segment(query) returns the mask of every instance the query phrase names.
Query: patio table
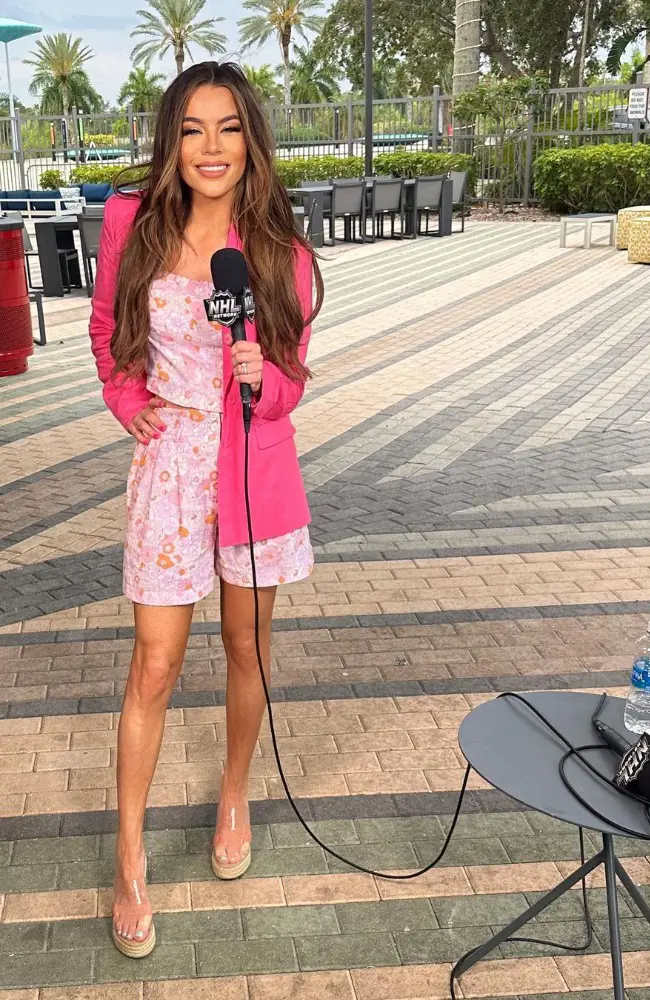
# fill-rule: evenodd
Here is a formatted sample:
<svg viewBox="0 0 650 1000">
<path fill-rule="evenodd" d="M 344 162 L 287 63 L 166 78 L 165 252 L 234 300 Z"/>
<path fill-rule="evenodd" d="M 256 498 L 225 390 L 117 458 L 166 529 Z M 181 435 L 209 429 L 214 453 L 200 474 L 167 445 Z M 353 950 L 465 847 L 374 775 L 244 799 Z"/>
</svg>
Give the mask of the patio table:
<svg viewBox="0 0 650 1000">
<path fill-rule="evenodd" d="M 333 185 L 325 182 L 323 184 L 307 188 L 291 187 L 286 188 L 289 198 L 302 198 L 307 200 L 306 216 L 311 217 L 311 240 L 314 247 L 319 248 L 325 246 L 324 233 L 324 214 L 326 197 L 332 194 Z M 441 201 L 439 211 L 439 233 L 440 237 L 452 235 L 453 181 L 446 177 L 443 182 Z M 411 235 L 416 222 L 414 217 L 413 202 L 416 180 L 408 177 L 405 181 L 406 201 L 406 228 L 405 235 Z M 366 178 L 366 184 L 369 190 L 374 183 L 374 178 Z"/>
</svg>

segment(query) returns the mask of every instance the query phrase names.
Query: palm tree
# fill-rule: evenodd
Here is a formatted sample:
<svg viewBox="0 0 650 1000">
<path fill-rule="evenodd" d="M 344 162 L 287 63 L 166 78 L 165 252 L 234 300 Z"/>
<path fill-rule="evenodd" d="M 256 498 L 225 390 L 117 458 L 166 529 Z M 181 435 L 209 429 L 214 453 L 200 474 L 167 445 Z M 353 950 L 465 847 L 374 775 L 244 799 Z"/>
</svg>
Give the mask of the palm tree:
<svg viewBox="0 0 650 1000">
<path fill-rule="evenodd" d="M 0 117 L 10 117 L 10 101 L 8 92 L 0 92 Z M 14 96 L 14 108 L 21 114 L 25 114 L 28 110 L 19 100 L 19 99 Z"/>
<path fill-rule="evenodd" d="M 88 47 L 82 45 L 82 40 L 65 33 L 58 33 L 54 35 L 47 35 L 36 42 L 36 51 L 30 54 L 35 58 L 24 60 L 26 64 L 35 67 L 35 72 L 28 91 L 32 94 L 40 96 L 42 113 L 62 113 L 67 117 L 70 111 L 71 103 L 89 110 L 98 110 L 104 102 L 91 85 L 87 74 L 82 67 L 94 54 Z"/>
<path fill-rule="evenodd" d="M 224 53 L 226 40 L 224 35 L 214 30 L 216 24 L 224 18 L 214 18 L 197 21 L 195 20 L 206 5 L 207 0 L 148 0 L 150 10 L 142 9 L 135 12 L 142 18 L 142 22 L 131 32 L 131 37 L 143 36 L 147 39 L 138 43 L 130 54 L 136 65 L 141 64 L 148 68 L 155 54 L 162 59 L 171 49 L 175 58 L 177 74 L 182 72 L 186 56 L 191 59 L 189 44 L 197 45 L 205 49 L 210 55 Z"/>
<path fill-rule="evenodd" d="M 325 65 L 314 54 L 312 50 L 294 44 L 294 52 L 297 57 L 290 63 L 291 75 L 291 94 L 293 103 L 304 104 L 326 102 L 331 102 L 339 91 L 338 81 L 331 69 Z"/>
<path fill-rule="evenodd" d="M 261 98 L 267 100 L 274 100 L 282 97 L 282 89 L 276 79 L 275 72 L 272 67 L 268 64 L 259 67 L 255 67 L 244 64 L 242 68 L 249 82 Z"/>
<path fill-rule="evenodd" d="M 616 37 L 612 42 L 607 59 L 607 69 L 613 75 L 617 74 L 621 65 L 623 55 L 628 46 L 645 36 L 645 55 L 642 65 L 644 83 L 650 83 L 650 0 L 640 0 L 635 6 L 633 17 L 628 28 Z"/>
<path fill-rule="evenodd" d="M 120 106 L 130 102 L 136 112 L 149 112 L 155 109 L 163 93 L 163 89 L 160 85 L 165 79 L 162 73 L 148 73 L 144 67 L 139 67 L 131 71 L 120 91 L 117 99 Z"/>
<path fill-rule="evenodd" d="M 480 76 L 481 16 L 481 0 L 456 0 L 455 9 L 455 43 L 453 73 L 453 95 L 472 90 L 478 85 Z"/>
<path fill-rule="evenodd" d="M 243 8 L 257 12 L 249 17 L 244 18 L 239 22 L 241 46 L 245 49 L 264 44 L 274 34 L 279 42 L 282 54 L 284 78 L 284 100 L 286 105 L 291 104 L 291 84 L 290 51 L 293 33 L 306 40 L 306 31 L 320 31 L 324 18 L 313 13 L 323 7 L 322 0 L 243 0 Z"/>
</svg>

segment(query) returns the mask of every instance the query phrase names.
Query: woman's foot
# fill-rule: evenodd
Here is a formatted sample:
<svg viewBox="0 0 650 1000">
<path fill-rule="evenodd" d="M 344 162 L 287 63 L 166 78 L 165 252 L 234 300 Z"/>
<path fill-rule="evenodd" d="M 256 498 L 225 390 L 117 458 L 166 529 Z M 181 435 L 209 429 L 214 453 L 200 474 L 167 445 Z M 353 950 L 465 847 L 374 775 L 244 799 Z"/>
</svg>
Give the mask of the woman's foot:
<svg viewBox="0 0 650 1000">
<path fill-rule="evenodd" d="M 113 940 L 119 951 L 126 956 L 135 958 L 144 957 L 150 953 L 155 945 L 155 933 L 152 911 L 146 887 L 146 855 L 143 848 L 139 854 L 116 852 L 116 868 L 114 884 L 113 913 Z"/>
<path fill-rule="evenodd" d="M 212 866 L 215 873 L 220 879 L 234 879 L 240 877 L 248 869 L 251 859 L 251 834 L 247 791 L 239 789 L 235 789 L 224 779 L 219 803 L 216 832 L 213 839 Z"/>
</svg>

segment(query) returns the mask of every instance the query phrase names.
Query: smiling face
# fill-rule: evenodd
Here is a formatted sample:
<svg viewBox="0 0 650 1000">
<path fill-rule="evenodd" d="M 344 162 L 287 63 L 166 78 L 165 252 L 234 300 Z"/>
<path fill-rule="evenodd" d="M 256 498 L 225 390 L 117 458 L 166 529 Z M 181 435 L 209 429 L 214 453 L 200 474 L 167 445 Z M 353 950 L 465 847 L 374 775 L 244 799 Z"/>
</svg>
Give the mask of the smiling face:
<svg viewBox="0 0 650 1000">
<path fill-rule="evenodd" d="M 181 145 L 179 169 L 183 179 L 193 193 L 213 200 L 227 196 L 233 197 L 235 189 L 245 171 L 247 159 L 247 149 L 242 126 L 233 94 L 227 87 L 207 85 L 201 85 L 190 97 L 185 112 Z"/>
</svg>

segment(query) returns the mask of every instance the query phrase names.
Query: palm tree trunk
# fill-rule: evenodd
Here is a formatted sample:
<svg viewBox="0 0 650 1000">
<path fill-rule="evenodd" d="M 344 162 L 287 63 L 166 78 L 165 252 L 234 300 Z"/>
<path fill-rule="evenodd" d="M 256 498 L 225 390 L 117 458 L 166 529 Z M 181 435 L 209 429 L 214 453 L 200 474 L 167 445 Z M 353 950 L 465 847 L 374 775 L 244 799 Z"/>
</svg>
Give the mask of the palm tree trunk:
<svg viewBox="0 0 650 1000">
<path fill-rule="evenodd" d="M 585 0 L 582 35 L 579 60 L 578 87 L 583 87 L 585 82 L 586 62 L 587 47 L 590 34 L 590 0 Z"/>
<path fill-rule="evenodd" d="M 456 0 L 455 41 L 453 73 L 453 95 L 472 90 L 479 84 L 480 68 L 481 24 L 481 0 Z"/>
<path fill-rule="evenodd" d="M 61 86 L 62 99 L 63 107 L 63 114 L 67 121 L 69 117 L 70 112 L 69 103 L 69 93 L 67 84 L 63 79 Z"/>
<path fill-rule="evenodd" d="M 291 35 L 290 31 L 284 32 L 281 38 L 281 43 L 284 71 L 284 100 L 285 106 L 291 105 L 291 82 L 290 59 L 290 47 Z"/>
<path fill-rule="evenodd" d="M 177 76 L 183 72 L 184 62 L 184 50 L 182 46 L 175 50 L 175 56 Z"/>
<path fill-rule="evenodd" d="M 643 84 L 650 84 L 650 24 L 646 31 L 645 41 L 646 59 L 643 69 Z"/>
</svg>

